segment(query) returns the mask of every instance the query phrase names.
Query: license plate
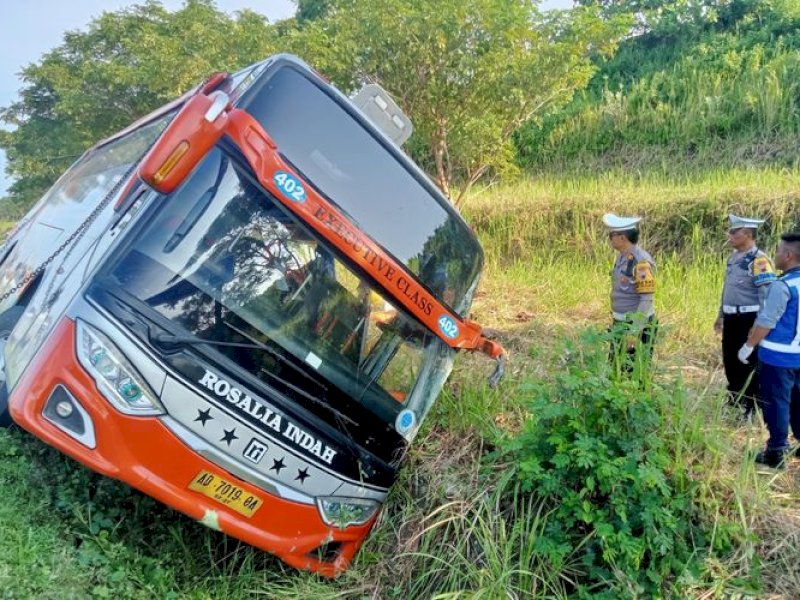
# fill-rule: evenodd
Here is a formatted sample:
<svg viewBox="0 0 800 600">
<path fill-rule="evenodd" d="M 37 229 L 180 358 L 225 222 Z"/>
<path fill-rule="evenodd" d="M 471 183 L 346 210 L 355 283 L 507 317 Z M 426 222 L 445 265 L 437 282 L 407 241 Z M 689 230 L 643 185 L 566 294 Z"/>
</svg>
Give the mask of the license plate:
<svg viewBox="0 0 800 600">
<path fill-rule="evenodd" d="M 189 489 L 199 492 L 229 507 L 239 513 L 249 518 L 259 509 L 263 502 L 261 498 L 248 492 L 223 478 L 208 471 L 202 469 L 189 485 Z"/>
</svg>

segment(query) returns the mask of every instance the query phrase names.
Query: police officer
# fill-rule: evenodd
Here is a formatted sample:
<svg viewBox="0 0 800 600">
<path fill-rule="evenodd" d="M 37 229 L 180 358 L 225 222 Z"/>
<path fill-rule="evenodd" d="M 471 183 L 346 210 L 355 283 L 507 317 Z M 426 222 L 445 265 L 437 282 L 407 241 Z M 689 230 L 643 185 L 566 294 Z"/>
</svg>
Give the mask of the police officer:
<svg viewBox="0 0 800 600">
<path fill-rule="evenodd" d="M 729 218 L 728 244 L 735 250 L 728 259 L 718 317 L 714 326 L 716 331 L 722 335 L 722 354 L 725 373 L 728 383 L 728 398 L 730 403 L 741 407 L 745 418 L 749 418 L 753 411 L 757 400 L 758 386 L 755 373 L 756 353 L 752 355 L 747 363 L 738 361 L 737 354 L 752 327 L 767 290 L 767 285 L 776 280 L 776 273 L 768 256 L 756 246 L 756 230 L 764 221 L 763 219 L 745 218 L 730 213 Z"/>
<path fill-rule="evenodd" d="M 742 363 L 752 358 L 755 346 L 759 346 L 759 386 L 765 423 L 769 431 L 769 437 L 765 449 L 756 456 L 756 462 L 775 468 L 783 467 L 789 451 L 788 433 L 790 425 L 796 439 L 800 439 L 800 293 L 800 232 L 781 235 L 781 242 L 775 255 L 775 265 L 784 272 L 776 282 L 768 286 L 764 302 L 745 343 L 737 354 Z"/>
<path fill-rule="evenodd" d="M 651 255 L 638 246 L 640 217 L 621 217 L 610 213 L 603 216 L 603 222 L 607 228 L 610 244 L 618 253 L 612 272 L 611 308 L 614 323 L 611 329 L 614 333 L 612 351 L 615 359 L 625 355 L 624 371 L 630 371 L 636 354 L 636 346 L 640 345 L 647 349 L 647 357 L 651 356 L 656 324 L 654 305 L 655 279 L 656 265 Z"/>
</svg>

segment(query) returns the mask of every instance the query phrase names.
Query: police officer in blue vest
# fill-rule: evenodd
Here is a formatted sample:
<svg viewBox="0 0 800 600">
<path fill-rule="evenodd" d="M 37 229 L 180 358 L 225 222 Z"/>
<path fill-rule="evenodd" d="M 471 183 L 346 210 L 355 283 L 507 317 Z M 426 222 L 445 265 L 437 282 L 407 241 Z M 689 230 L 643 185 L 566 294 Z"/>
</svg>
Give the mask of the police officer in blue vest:
<svg viewBox="0 0 800 600">
<path fill-rule="evenodd" d="M 775 265 L 784 272 L 778 280 L 769 286 L 765 300 L 745 343 L 739 351 L 738 356 L 743 363 L 749 360 L 755 347 L 759 347 L 758 358 L 759 362 L 758 373 L 764 419 L 770 433 L 765 449 L 756 456 L 756 462 L 775 468 L 782 468 L 790 450 L 788 435 L 790 426 L 796 440 L 800 440 L 800 293 L 800 233 L 788 233 L 781 236 L 781 241 L 775 256 Z"/>
</svg>

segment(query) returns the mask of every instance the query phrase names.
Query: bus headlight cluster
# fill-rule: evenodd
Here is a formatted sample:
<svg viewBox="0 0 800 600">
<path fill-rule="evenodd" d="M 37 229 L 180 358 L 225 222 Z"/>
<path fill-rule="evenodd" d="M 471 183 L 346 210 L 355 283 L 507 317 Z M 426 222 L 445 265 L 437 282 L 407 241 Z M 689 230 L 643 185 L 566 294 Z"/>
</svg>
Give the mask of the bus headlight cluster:
<svg viewBox="0 0 800 600">
<path fill-rule="evenodd" d="M 147 384 L 118 348 L 102 333 L 81 320 L 77 320 L 77 355 L 81 364 L 94 379 L 99 390 L 107 400 L 123 413 L 131 415 L 154 415 L 163 414 L 164 410 Z"/>
<path fill-rule="evenodd" d="M 364 524 L 374 516 L 380 506 L 378 502 L 367 499 L 340 497 L 318 497 L 316 500 L 318 508 L 324 522 L 328 525 L 344 529 L 349 526 Z"/>
</svg>

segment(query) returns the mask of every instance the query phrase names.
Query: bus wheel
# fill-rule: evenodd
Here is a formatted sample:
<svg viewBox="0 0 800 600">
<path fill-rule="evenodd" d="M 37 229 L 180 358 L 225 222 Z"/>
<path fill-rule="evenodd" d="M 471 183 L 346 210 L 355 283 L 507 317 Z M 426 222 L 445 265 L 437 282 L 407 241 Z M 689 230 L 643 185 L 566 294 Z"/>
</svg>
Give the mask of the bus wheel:
<svg viewBox="0 0 800 600">
<path fill-rule="evenodd" d="M 14 306 L 0 315 L 0 427 L 5 428 L 13 424 L 8 409 L 8 392 L 6 384 L 5 360 L 5 356 L 4 352 L 6 344 L 14 327 L 24 312 L 25 308 L 21 306 Z"/>
<path fill-rule="evenodd" d="M 7 428 L 14 424 L 13 423 L 8 408 L 8 390 L 4 381 L 0 388 L 0 428 Z"/>
</svg>

